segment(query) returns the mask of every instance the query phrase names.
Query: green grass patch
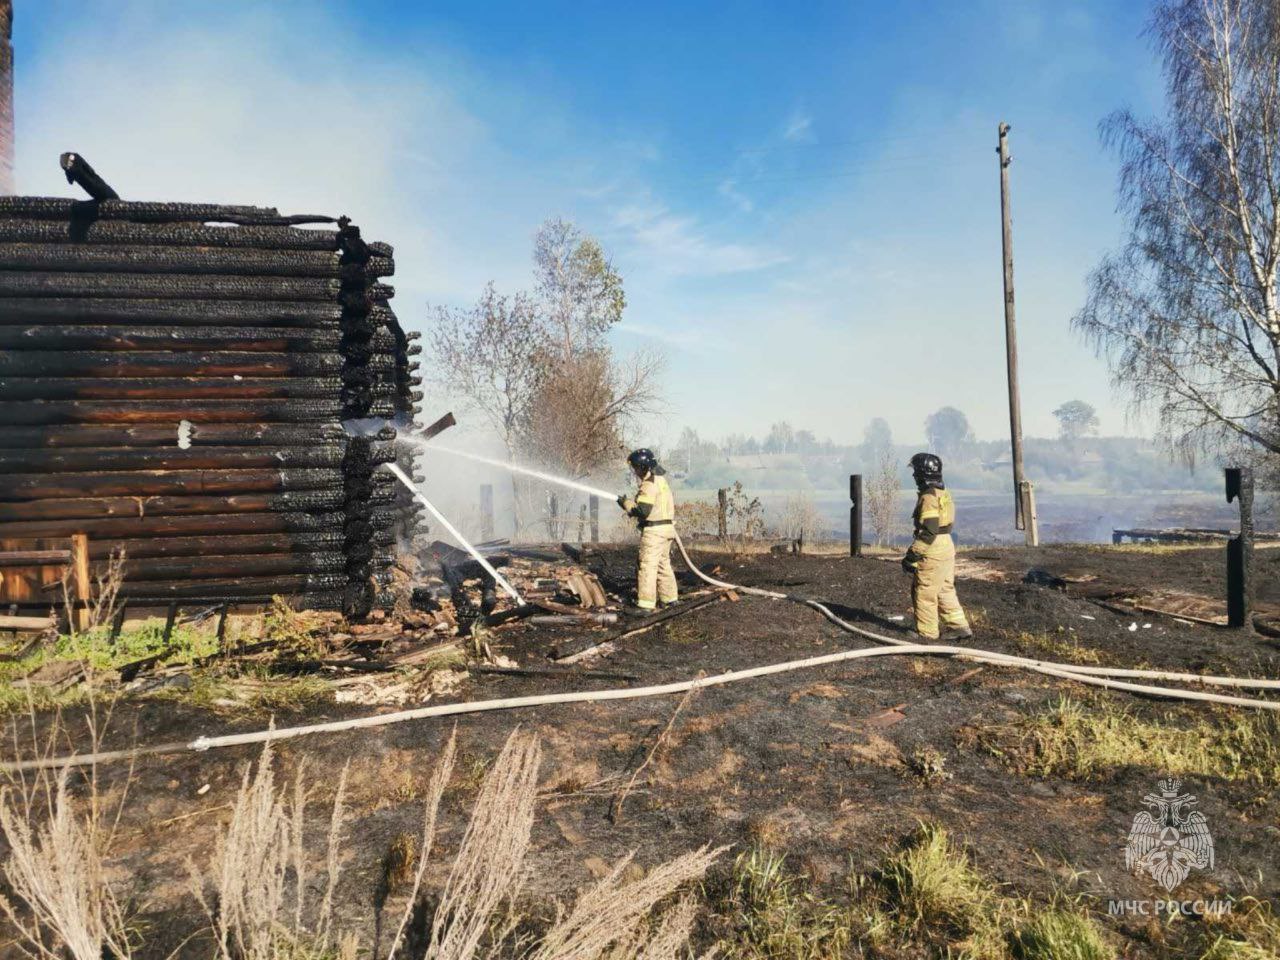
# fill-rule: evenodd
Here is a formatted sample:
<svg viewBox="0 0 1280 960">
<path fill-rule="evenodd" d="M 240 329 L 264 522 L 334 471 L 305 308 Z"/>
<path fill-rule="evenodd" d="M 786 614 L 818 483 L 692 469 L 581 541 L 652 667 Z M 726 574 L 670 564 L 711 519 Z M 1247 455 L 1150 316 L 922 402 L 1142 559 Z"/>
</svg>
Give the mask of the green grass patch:
<svg viewBox="0 0 1280 960">
<path fill-rule="evenodd" d="M 1140 716 L 1107 698 L 1087 701 L 1064 697 L 1042 712 L 1034 713 L 982 736 L 981 742 L 994 754 L 1019 771 L 1041 777 L 1058 776 L 1081 780 L 1127 766 L 1149 768 L 1167 775 L 1193 775 L 1241 782 L 1274 783 L 1280 776 L 1280 718 L 1275 713 L 1229 709 L 1191 715 L 1172 711 L 1154 719 Z"/>
<path fill-rule="evenodd" d="M 1115 960 L 1116 954 L 1099 926 L 1078 901 L 1058 893 L 1048 905 L 1006 894 L 975 866 L 968 854 L 944 828 L 924 823 L 900 848 L 887 853 L 877 869 L 866 873 L 850 872 L 839 895 L 821 896 L 807 877 L 789 870 L 782 855 L 759 847 L 739 857 L 728 875 L 707 883 L 705 891 L 718 955 L 734 960 L 824 960 L 841 956 L 951 958 L 955 960 Z"/>
<path fill-rule="evenodd" d="M 1104 939 L 1098 926 L 1085 914 L 1075 909 L 1055 906 L 1036 913 L 1014 933 L 1011 946 L 1016 960 L 1113 960 L 1117 953 Z"/>
</svg>

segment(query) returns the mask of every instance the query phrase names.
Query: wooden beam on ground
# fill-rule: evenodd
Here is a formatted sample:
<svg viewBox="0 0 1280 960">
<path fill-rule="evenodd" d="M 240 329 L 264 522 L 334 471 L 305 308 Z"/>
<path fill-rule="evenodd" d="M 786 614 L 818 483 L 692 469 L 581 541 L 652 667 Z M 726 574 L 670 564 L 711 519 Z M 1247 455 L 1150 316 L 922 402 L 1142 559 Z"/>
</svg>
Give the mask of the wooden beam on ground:
<svg viewBox="0 0 1280 960">
<path fill-rule="evenodd" d="M 596 648 L 641 634 L 657 626 L 719 601 L 725 597 L 725 591 L 718 590 L 697 600 L 688 600 L 672 608 L 658 612 L 651 616 L 626 629 L 602 638 L 580 638 L 560 644 L 553 650 L 551 660 L 563 662 L 572 662 L 570 658 L 576 658 Z"/>
<path fill-rule="evenodd" d="M 37 617 L 6 615 L 0 615 L 0 630 L 25 631 L 33 631 L 51 629 L 55 624 L 53 617 Z"/>
</svg>

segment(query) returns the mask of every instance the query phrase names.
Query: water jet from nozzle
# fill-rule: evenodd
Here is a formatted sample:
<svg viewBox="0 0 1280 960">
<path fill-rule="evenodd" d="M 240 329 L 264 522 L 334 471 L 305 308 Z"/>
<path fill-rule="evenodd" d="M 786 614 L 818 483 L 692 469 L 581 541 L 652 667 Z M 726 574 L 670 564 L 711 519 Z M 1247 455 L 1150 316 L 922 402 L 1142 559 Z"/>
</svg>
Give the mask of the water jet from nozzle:
<svg viewBox="0 0 1280 960">
<path fill-rule="evenodd" d="M 422 503 L 455 539 L 508 594 L 520 605 L 524 606 L 524 600 L 518 592 L 489 562 L 452 524 L 431 502 L 421 491 L 409 476 L 395 463 L 382 464 L 395 475 Z"/>
<path fill-rule="evenodd" d="M 409 437 L 424 451 L 443 453 L 475 461 L 554 484 L 558 484 L 587 494 L 597 496 L 607 500 L 615 500 L 616 494 L 572 480 L 504 461 L 446 447 L 433 442 L 427 443 L 418 438 Z"/>
</svg>

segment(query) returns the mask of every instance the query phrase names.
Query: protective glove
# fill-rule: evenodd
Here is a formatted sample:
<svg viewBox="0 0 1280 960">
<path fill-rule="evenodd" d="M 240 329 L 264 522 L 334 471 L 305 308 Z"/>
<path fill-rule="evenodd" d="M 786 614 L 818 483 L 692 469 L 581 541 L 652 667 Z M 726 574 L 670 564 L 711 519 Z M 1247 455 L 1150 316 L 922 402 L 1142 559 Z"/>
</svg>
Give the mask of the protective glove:
<svg viewBox="0 0 1280 960">
<path fill-rule="evenodd" d="M 909 574 L 914 574 L 917 566 L 922 558 L 912 550 L 909 549 L 902 559 L 901 564 L 903 571 Z"/>
<path fill-rule="evenodd" d="M 629 513 L 631 512 L 635 505 L 634 501 L 626 494 L 622 494 L 617 497 L 617 503 L 624 512 Z"/>
</svg>

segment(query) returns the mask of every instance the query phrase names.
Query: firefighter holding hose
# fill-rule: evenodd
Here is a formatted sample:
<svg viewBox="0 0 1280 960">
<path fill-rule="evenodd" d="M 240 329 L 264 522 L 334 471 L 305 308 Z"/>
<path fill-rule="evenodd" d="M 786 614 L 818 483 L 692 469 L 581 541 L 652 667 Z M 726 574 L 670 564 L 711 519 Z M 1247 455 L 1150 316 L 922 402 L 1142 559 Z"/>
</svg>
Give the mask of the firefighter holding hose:
<svg viewBox="0 0 1280 960">
<path fill-rule="evenodd" d="M 640 535 L 636 608 L 642 613 L 654 610 L 658 604 L 669 605 L 678 602 L 678 590 L 670 556 L 671 545 L 675 536 L 674 521 L 674 498 L 663 468 L 659 465 L 653 452 L 645 447 L 630 453 L 627 459 L 640 484 L 635 499 L 623 493 L 617 499 L 619 506 L 639 523 Z"/>
<path fill-rule="evenodd" d="M 954 501 L 943 480 L 941 459 L 933 453 L 918 453 L 911 458 L 910 465 L 918 490 L 918 499 L 913 515 L 914 541 L 902 561 L 903 570 L 913 575 L 912 597 L 917 633 L 922 641 L 933 642 L 940 640 L 939 616 L 947 628 L 940 638 L 947 641 L 967 639 L 973 635 L 956 593 L 954 580 L 955 548 L 951 533 L 955 520 Z"/>
</svg>

